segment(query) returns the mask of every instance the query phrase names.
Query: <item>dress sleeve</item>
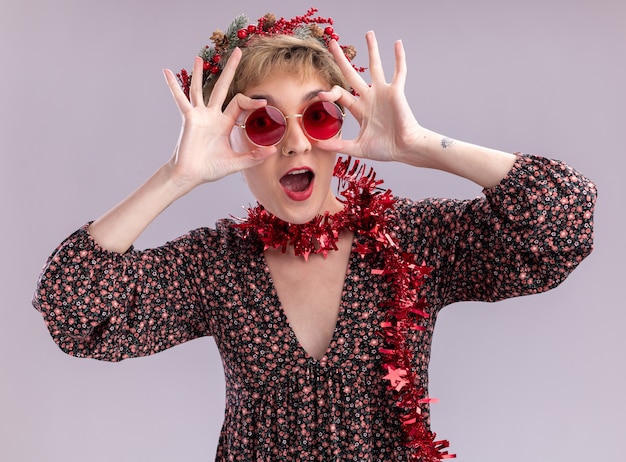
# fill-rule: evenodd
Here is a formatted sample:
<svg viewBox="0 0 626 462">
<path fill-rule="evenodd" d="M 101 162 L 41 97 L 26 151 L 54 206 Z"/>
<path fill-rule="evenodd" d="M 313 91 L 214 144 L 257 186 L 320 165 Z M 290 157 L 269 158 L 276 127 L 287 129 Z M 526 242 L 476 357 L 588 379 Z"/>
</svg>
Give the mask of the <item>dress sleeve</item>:
<svg viewBox="0 0 626 462">
<path fill-rule="evenodd" d="M 483 190 L 485 197 L 464 201 L 435 199 L 413 203 L 405 202 L 402 208 L 410 214 L 402 221 L 403 233 L 409 240 L 408 247 L 434 269 L 429 285 L 439 307 L 458 301 L 478 300 L 493 301 L 546 291 L 561 283 L 593 249 L 593 214 L 596 197 L 596 189 L 593 183 L 565 163 L 536 156 L 518 155 L 516 162 L 507 176 L 495 187 Z"/>
<path fill-rule="evenodd" d="M 132 249 L 123 254 L 108 251 L 102 248 L 91 238 L 87 224 L 62 242 L 49 258 L 39 278 L 32 303 L 42 314 L 53 339 L 64 352 L 77 357 L 88 357 L 110 361 L 118 361 L 131 357 L 146 356 L 198 337 L 212 334 L 203 296 L 208 290 L 207 281 L 200 282 L 210 256 L 210 238 L 199 231 L 180 238 L 161 247 L 140 252 Z"/>
</svg>

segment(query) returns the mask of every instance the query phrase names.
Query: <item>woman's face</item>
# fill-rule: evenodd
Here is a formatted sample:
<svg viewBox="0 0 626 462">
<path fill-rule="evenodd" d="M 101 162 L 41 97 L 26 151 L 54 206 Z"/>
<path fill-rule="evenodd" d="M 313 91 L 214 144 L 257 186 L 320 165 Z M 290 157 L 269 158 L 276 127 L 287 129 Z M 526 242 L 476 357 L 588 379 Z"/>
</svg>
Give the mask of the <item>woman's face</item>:
<svg viewBox="0 0 626 462">
<path fill-rule="evenodd" d="M 306 223 L 319 214 L 339 212 L 343 206 L 332 193 L 331 184 L 337 153 L 320 150 L 316 145 L 316 141 L 308 137 L 304 131 L 299 117 L 288 117 L 286 131 L 283 138 L 276 146 L 276 151 L 261 164 L 243 171 L 244 177 L 252 193 L 263 207 L 284 221 L 296 224 Z M 286 116 L 301 114 L 308 105 L 318 100 L 317 93 L 330 90 L 330 84 L 316 77 L 306 80 L 300 80 L 283 72 L 268 77 L 258 85 L 246 90 L 244 94 L 252 98 L 266 99 L 269 105 L 276 107 Z M 246 137 L 243 129 L 235 126 L 231 140 L 234 149 L 239 152 L 248 152 L 256 147 Z M 244 113 L 239 122 L 243 123 L 248 113 Z"/>
</svg>

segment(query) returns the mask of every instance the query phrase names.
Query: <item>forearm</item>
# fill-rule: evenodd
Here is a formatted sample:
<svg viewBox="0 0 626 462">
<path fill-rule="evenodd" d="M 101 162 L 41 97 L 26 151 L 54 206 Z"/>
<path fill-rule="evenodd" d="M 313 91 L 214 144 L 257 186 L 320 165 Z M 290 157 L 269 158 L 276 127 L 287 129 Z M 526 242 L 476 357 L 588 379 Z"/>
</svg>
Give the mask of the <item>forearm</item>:
<svg viewBox="0 0 626 462">
<path fill-rule="evenodd" d="M 483 147 L 450 138 L 423 128 L 413 148 L 402 156 L 399 160 L 410 165 L 441 170 L 463 177 L 480 185 L 484 188 L 489 188 L 495 186 L 505 177 L 512 167 L 516 159 L 516 155 L 497 150 Z"/>
<path fill-rule="evenodd" d="M 89 228 L 89 233 L 98 244 L 105 249 L 120 253 L 125 252 L 152 221 L 172 203 L 177 199 L 187 193 L 191 188 L 186 182 L 175 179 L 172 173 L 173 167 L 171 161 L 160 168 L 143 184 L 125 199 L 91 224 Z"/>
</svg>

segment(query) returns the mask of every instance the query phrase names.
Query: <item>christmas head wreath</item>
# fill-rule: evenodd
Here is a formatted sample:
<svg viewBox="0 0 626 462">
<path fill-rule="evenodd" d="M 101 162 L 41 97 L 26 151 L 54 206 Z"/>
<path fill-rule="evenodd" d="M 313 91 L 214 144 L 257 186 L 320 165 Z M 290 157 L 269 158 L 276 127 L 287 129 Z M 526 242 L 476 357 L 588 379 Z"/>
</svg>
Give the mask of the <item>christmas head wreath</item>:
<svg viewBox="0 0 626 462">
<path fill-rule="evenodd" d="M 224 66 L 224 57 L 229 55 L 236 47 L 242 48 L 257 37 L 280 35 L 290 35 L 305 39 L 316 39 L 327 48 L 332 40 L 338 41 L 339 37 L 333 27 L 334 19 L 314 16 L 319 11 L 315 8 L 310 8 L 305 14 L 288 20 L 282 17 L 278 18 L 273 14 L 269 13 L 259 18 L 256 24 L 250 22 L 244 14 L 235 18 L 225 32 L 218 29 L 210 36 L 213 46 L 207 45 L 201 49 L 198 55 L 203 59 L 203 88 L 211 81 L 218 78 Z M 183 90 L 188 97 L 191 83 L 191 74 L 183 68 L 177 76 Z M 340 45 L 346 57 L 351 62 L 356 55 L 356 49 L 351 45 Z M 363 72 L 366 68 L 354 66 L 357 71 Z"/>
</svg>

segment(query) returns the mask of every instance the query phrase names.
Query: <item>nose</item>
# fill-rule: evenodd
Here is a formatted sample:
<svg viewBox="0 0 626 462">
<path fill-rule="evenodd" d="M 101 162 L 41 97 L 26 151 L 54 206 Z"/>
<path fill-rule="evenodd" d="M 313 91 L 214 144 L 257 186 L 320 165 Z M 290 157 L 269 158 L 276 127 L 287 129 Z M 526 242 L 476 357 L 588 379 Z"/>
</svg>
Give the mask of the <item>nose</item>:
<svg viewBox="0 0 626 462">
<path fill-rule="evenodd" d="M 286 131 L 283 139 L 281 142 L 281 153 L 286 156 L 291 156 L 296 154 L 309 152 L 312 148 L 311 141 L 304 131 L 302 125 L 302 119 L 300 114 L 296 116 L 290 116 L 286 117 L 287 122 Z"/>
</svg>

